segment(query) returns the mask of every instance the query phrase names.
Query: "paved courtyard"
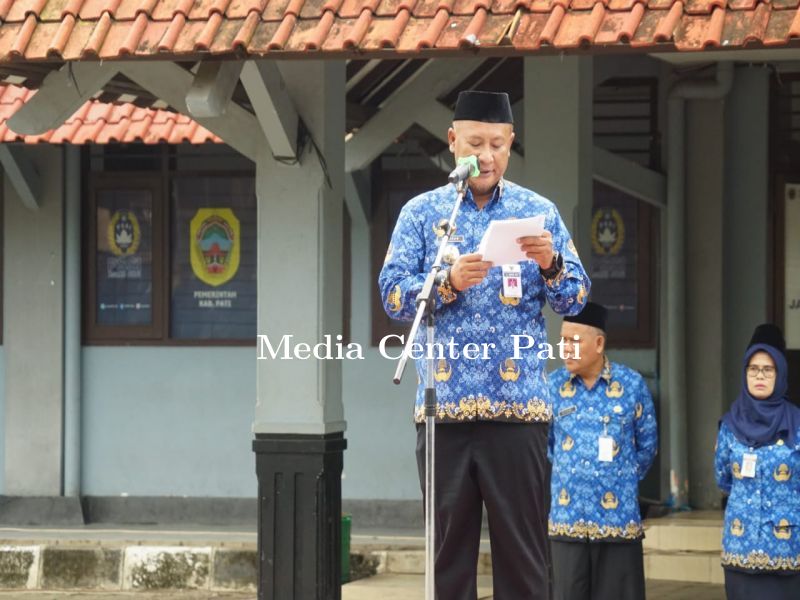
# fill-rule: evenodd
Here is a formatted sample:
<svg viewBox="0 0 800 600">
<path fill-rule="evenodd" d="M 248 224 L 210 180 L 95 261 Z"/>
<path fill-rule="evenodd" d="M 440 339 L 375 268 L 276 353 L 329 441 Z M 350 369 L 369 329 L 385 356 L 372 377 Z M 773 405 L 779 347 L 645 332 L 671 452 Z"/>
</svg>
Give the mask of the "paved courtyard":
<svg viewBox="0 0 800 600">
<path fill-rule="evenodd" d="M 170 592 L 157 594 L 136 592 L 121 593 L 95 592 L 60 592 L 0 592 L 0 599 L 5 600 L 199 600 L 255 600 L 255 593 L 188 592 Z M 343 586 L 343 600 L 424 600 L 423 577 L 415 575 L 381 575 Z M 648 600 L 724 600 L 725 596 L 722 586 L 661 581 L 648 581 Z M 480 600 L 488 600 L 492 598 L 490 577 L 480 577 Z"/>
<path fill-rule="evenodd" d="M 424 577 L 415 575 L 397 575 L 388 574 L 361 580 L 345 586 L 343 590 L 342 600 L 424 600 Z M 725 600 L 724 590 L 722 586 L 716 585 L 650 580 L 647 584 L 647 600 Z M 491 576 L 480 576 L 479 581 L 479 600 L 491 600 Z"/>
</svg>

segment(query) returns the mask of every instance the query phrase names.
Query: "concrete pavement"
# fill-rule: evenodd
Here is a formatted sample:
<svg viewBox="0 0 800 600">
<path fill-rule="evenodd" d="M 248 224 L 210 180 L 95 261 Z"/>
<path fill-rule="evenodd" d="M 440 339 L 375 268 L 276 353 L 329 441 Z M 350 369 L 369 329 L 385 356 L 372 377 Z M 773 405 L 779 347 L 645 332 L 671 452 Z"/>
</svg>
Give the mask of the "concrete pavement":
<svg viewBox="0 0 800 600">
<path fill-rule="evenodd" d="M 175 591 L 159 593 L 135 592 L 21 592 L 0 592 L 0 600 L 255 600 L 255 594 L 238 592 L 185 592 Z M 424 577 L 417 575 L 384 574 L 354 582 L 343 587 L 342 600 L 423 600 Z M 725 600 L 723 586 L 717 585 L 651 580 L 647 582 L 647 600 Z M 479 600 L 491 600 L 491 577 L 482 575 L 479 579 Z"/>
<path fill-rule="evenodd" d="M 424 600 L 424 577 L 417 575 L 385 574 L 354 582 L 343 587 L 342 600 Z M 647 583 L 647 600 L 725 600 L 724 588 L 720 585 L 664 581 L 650 579 Z M 479 600 L 488 600 L 492 599 L 491 586 L 491 576 L 479 576 Z"/>
</svg>

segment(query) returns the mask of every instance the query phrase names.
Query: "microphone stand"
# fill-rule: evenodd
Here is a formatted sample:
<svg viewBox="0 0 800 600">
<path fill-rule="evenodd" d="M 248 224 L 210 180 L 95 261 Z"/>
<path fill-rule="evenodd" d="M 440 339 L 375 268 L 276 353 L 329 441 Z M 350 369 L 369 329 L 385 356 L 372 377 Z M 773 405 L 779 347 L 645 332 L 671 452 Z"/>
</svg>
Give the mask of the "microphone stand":
<svg viewBox="0 0 800 600">
<path fill-rule="evenodd" d="M 421 291 L 416 298 L 417 311 L 393 378 L 394 384 L 399 384 L 402 377 L 423 317 L 426 319 L 427 335 L 426 368 L 424 403 L 425 425 L 425 549 L 426 555 L 425 600 L 435 600 L 435 539 L 434 535 L 435 495 L 435 420 L 437 404 L 434 375 L 435 363 L 432 350 L 435 339 L 435 292 L 434 285 L 440 281 L 443 259 L 451 236 L 455 230 L 455 221 L 461 206 L 467 186 L 466 180 L 456 183 L 457 197 L 448 222 L 442 225 L 444 233 L 441 239 L 436 257 L 426 278 Z"/>
</svg>

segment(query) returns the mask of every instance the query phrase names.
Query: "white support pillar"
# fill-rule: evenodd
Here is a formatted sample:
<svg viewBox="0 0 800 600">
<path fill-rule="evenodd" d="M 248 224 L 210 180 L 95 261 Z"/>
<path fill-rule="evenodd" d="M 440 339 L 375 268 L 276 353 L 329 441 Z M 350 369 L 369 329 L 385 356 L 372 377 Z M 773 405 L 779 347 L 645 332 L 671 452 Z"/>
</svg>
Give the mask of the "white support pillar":
<svg viewBox="0 0 800 600">
<path fill-rule="evenodd" d="M 20 202 L 16 191 L 7 179 L 4 188 L 4 298 L 3 341 L 6 348 L 5 385 L 5 496 L 60 496 L 62 492 L 63 395 L 63 302 L 64 284 L 63 261 L 63 192 L 62 147 L 41 146 L 25 149 L 28 157 L 40 172 L 48 174 L 41 179 L 40 209 L 32 212 Z M 0 520 L 5 520 L 6 515 L 0 510 Z"/>
<path fill-rule="evenodd" d="M 301 61 L 281 70 L 289 96 L 315 142 L 306 144 L 299 168 L 286 166 L 275 160 L 269 147 L 261 147 L 257 160 L 258 234 L 258 333 L 267 337 L 275 348 L 286 335 L 292 360 L 260 359 L 257 366 L 257 394 L 254 423 L 256 467 L 259 483 L 259 600 L 303 599 L 322 600 L 340 598 L 340 559 L 341 479 L 345 424 L 342 401 L 342 360 L 321 360 L 309 354 L 302 360 L 291 352 L 298 344 L 317 345 L 329 334 L 333 343 L 342 331 L 342 235 L 345 186 L 344 177 L 345 70 L 343 61 Z"/>
<path fill-rule="evenodd" d="M 322 162 L 309 143 L 300 169 L 287 167 L 273 160 L 268 148 L 262 149 L 257 165 L 257 188 L 259 212 L 259 290 L 258 333 L 267 335 L 274 347 L 286 335 L 293 335 L 292 343 L 318 344 L 328 333 L 334 338 L 341 333 L 342 271 L 342 231 L 344 184 L 344 78 L 338 63 L 304 62 L 293 64 L 286 80 L 297 108 L 323 156 Z M 324 434 L 343 431 L 345 427 L 341 403 L 341 361 L 317 359 L 306 360 L 261 360 L 258 364 L 258 397 L 254 429 L 256 433 Z"/>
<path fill-rule="evenodd" d="M 524 179 L 518 181 L 554 202 L 573 238 L 585 268 L 589 271 L 593 159 L 592 108 L 593 89 L 591 57 L 536 57 L 524 59 L 524 137 L 525 159 Z M 548 310 L 547 329 L 551 344 L 558 339 L 561 321 Z"/>
</svg>

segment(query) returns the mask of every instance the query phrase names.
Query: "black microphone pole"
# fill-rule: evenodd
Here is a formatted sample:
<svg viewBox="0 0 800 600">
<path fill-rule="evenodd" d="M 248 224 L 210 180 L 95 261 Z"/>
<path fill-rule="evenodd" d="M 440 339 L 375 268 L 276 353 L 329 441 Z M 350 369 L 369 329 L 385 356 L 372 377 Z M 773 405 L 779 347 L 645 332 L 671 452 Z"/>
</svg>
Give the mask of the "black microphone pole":
<svg viewBox="0 0 800 600">
<path fill-rule="evenodd" d="M 425 586 L 425 600 L 435 600 L 435 540 L 434 536 L 435 502 L 435 421 L 437 404 L 434 377 L 435 363 L 432 350 L 435 339 L 435 320 L 434 316 L 435 300 L 435 286 L 442 270 L 442 262 L 451 236 L 455 230 L 455 223 L 467 186 L 467 175 L 456 184 L 457 198 L 449 219 L 443 226 L 444 234 L 441 239 L 436 257 L 426 278 L 421 291 L 416 298 L 417 311 L 393 378 L 394 384 L 400 384 L 412 347 L 419 330 L 423 316 L 426 318 L 427 334 L 425 391 L 424 398 L 424 409 L 426 430 L 425 457 L 425 547 L 426 551 Z"/>
</svg>

